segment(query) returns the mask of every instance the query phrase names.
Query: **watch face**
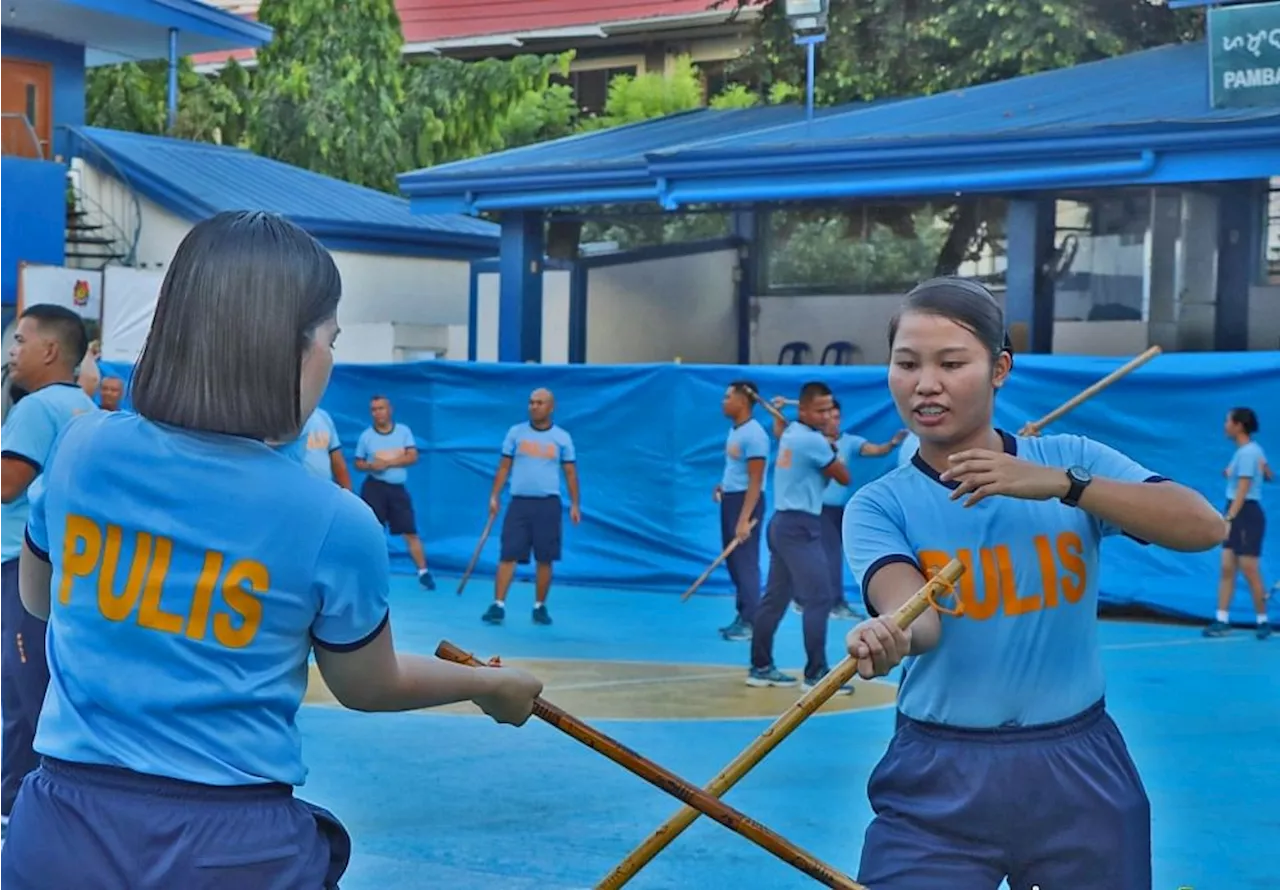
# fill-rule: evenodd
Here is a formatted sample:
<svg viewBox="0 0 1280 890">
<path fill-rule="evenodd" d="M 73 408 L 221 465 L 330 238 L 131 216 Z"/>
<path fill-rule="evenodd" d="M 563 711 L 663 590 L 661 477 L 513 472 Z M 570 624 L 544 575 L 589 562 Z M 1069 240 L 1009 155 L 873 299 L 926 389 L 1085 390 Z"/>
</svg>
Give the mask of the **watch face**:
<svg viewBox="0 0 1280 890">
<path fill-rule="evenodd" d="M 1068 474 L 1072 480 L 1079 483 L 1086 484 L 1091 481 L 1091 475 L 1088 471 L 1081 467 L 1073 467 L 1068 470 Z"/>
</svg>

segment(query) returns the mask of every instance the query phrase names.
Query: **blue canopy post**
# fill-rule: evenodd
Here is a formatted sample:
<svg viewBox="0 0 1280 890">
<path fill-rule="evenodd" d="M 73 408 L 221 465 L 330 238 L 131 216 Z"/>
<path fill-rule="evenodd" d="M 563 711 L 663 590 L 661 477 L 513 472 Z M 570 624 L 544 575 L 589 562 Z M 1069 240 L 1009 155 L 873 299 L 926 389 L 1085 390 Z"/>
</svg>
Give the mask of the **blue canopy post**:
<svg viewBox="0 0 1280 890">
<path fill-rule="evenodd" d="M 1035 353 L 1051 353 L 1053 349 L 1053 327 L 1055 310 L 1054 281 L 1050 265 L 1054 249 L 1055 222 L 1054 217 L 1055 201 L 1051 198 L 1022 198 L 1009 201 L 1007 213 L 1007 261 L 1005 307 L 1007 323 L 1017 349 Z"/>
<path fill-rule="evenodd" d="M 501 220 L 499 277 L 498 360 L 502 362 L 537 362 L 541 361 L 543 284 L 542 269 L 545 248 L 544 215 L 541 211 L 516 211 L 503 214 Z"/>
<path fill-rule="evenodd" d="M 179 56 L 178 41 L 179 33 L 177 28 L 170 28 L 168 32 L 168 76 L 167 99 L 167 132 L 172 134 L 175 129 L 177 120 L 179 83 L 178 73 L 179 69 Z"/>
</svg>

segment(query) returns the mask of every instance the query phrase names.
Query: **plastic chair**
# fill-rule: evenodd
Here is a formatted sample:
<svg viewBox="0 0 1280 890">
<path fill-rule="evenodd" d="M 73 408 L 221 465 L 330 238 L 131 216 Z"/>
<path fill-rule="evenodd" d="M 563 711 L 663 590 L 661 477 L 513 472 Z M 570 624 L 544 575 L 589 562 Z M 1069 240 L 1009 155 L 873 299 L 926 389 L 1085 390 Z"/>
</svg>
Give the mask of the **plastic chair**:
<svg viewBox="0 0 1280 890">
<path fill-rule="evenodd" d="M 855 344 L 849 341 L 833 341 L 824 349 L 820 363 L 824 365 L 828 364 L 843 365 L 852 364 L 853 357 L 860 352 L 860 348 Z M 834 361 L 828 362 L 828 357 L 832 357 Z"/>
<path fill-rule="evenodd" d="M 805 341 L 792 341 L 783 345 L 779 354 L 777 363 L 781 365 L 786 364 L 806 364 L 812 353 L 812 347 Z"/>
</svg>

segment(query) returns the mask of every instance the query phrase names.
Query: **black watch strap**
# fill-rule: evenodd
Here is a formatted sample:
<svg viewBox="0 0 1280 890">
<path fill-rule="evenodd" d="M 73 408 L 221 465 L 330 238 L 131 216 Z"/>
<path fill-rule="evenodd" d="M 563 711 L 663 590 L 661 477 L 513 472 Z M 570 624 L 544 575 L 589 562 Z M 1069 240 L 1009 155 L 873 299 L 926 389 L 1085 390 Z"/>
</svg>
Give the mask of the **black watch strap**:
<svg viewBox="0 0 1280 890">
<path fill-rule="evenodd" d="M 1088 472 L 1074 467 L 1067 470 L 1066 474 L 1069 482 L 1068 492 L 1061 499 L 1062 504 L 1072 507 L 1077 507 L 1084 491 L 1092 480 Z"/>
</svg>

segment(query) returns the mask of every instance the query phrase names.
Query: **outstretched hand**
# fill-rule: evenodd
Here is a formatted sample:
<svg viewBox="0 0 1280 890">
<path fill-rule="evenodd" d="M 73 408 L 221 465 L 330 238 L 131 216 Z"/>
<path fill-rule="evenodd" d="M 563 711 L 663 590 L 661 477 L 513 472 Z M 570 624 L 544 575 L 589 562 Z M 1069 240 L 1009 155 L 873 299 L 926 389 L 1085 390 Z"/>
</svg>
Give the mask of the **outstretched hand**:
<svg viewBox="0 0 1280 890">
<path fill-rule="evenodd" d="M 1045 500 L 1066 495 L 1069 489 L 1069 480 L 1064 470 L 1019 459 L 1006 453 L 982 449 L 972 449 L 949 456 L 950 467 L 939 476 L 943 481 L 960 483 L 950 494 L 951 501 L 967 496 L 963 506 L 970 507 L 993 495 L 1002 495 L 1029 500 Z"/>
</svg>

